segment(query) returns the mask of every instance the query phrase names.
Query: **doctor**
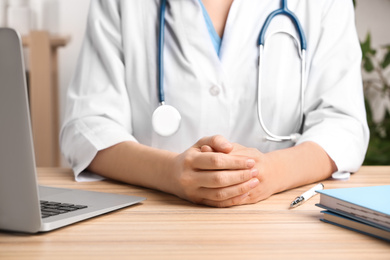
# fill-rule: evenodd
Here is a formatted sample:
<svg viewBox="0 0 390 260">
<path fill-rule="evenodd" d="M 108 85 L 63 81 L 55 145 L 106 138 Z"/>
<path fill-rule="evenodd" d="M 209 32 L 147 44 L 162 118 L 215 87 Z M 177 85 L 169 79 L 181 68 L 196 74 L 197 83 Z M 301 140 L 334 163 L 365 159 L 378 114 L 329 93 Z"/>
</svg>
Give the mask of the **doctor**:
<svg viewBox="0 0 390 260">
<path fill-rule="evenodd" d="M 219 207 L 255 203 L 281 191 L 328 178 L 335 171 L 357 171 L 364 159 L 369 136 L 366 120 L 360 71 L 361 52 L 355 28 L 352 1 L 348 0 L 234 0 L 168 0 L 165 9 L 161 8 L 163 0 L 93 0 L 91 4 L 85 39 L 74 78 L 68 90 L 66 115 L 61 133 L 61 149 L 74 170 L 76 181 L 96 180 L 105 177 L 170 193 L 195 203 Z M 284 5 L 296 16 L 304 34 L 303 40 L 290 16 L 276 15 L 265 30 L 263 47 L 259 48 L 259 36 L 269 14 Z M 154 117 L 158 107 L 171 108 L 175 112 L 167 117 Z"/>
</svg>

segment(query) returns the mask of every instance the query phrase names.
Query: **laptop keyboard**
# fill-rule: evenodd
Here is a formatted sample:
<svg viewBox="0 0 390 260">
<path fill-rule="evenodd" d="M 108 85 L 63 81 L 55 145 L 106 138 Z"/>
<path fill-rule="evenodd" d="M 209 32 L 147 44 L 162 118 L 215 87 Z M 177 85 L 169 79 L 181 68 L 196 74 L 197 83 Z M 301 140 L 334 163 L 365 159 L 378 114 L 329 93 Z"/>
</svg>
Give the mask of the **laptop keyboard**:
<svg viewBox="0 0 390 260">
<path fill-rule="evenodd" d="M 88 208 L 84 205 L 77 205 L 73 204 L 56 202 L 50 201 L 40 201 L 41 209 L 41 218 L 45 218 L 58 215 L 60 214 L 64 214 L 70 212 L 76 211 L 76 210 Z"/>
</svg>

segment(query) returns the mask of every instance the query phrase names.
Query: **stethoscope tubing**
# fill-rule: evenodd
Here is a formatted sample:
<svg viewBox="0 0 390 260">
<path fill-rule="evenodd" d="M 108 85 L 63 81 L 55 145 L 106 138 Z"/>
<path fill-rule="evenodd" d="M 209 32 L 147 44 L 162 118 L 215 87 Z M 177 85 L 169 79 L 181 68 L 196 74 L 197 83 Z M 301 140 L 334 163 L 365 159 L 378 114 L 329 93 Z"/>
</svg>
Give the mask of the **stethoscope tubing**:
<svg viewBox="0 0 390 260">
<path fill-rule="evenodd" d="M 165 31 L 165 17 L 166 1 L 168 0 L 161 0 L 160 8 L 159 21 L 159 32 L 158 53 L 158 63 L 159 67 L 158 74 L 158 93 L 159 103 L 160 105 L 164 105 L 165 101 L 164 82 L 164 53 Z"/>
<path fill-rule="evenodd" d="M 181 116 L 179 111 L 175 107 L 165 104 L 164 85 L 164 52 L 165 30 L 165 20 L 166 0 L 161 0 L 160 6 L 159 21 L 159 30 L 158 53 L 158 94 L 159 106 L 155 110 L 152 115 L 152 124 L 154 131 L 158 134 L 163 137 L 167 137 L 171 136 L 177 132 L 180 127 L 181 121 Z"/>
<path fill-rule="evenodd" d="M 296 15 L 288 9 L 287 4 L 287 0 L 281 0 L 281 8 L 274 11 L 267 17 L 265 22 L 260 32 L 258 40 L 259 49 L 258 80 L 258 100 L 257 102 L 258 118 L 261 126 L 266 135 L 265 139 L 269 141 L 279 142 L 286 141 L 291 141 L 295 143 L 301 135 L 298 133 L 293 133 L 288 136 L 277 135 L 271 132 L 266 126 L 263 119 L 261 111 L 261 86 L 263 58 L 264 54 L 265 36 L 267 30 L 273 18 L 279 15 L 284 15 L 288 17 L 293 23 L 299 35 L 300 41 L 298 42 L 295 37 L 291 35 L 297 42 L 297 44 L 300 48 L 299 54 L 301 61 L 301 75 L 300 98 L 300 116 L 299 118 L 298 131 L 301 126 L 304 120 L 304 97 L 305 85 L 306 57 L 306 50 L 307 46 L 306 37 L 303 28 Z"/>
<path fill-rule="evenodd" d="M 257 112 L 260 125 L 267 136 L 265 138 L 266 140 L 276 142 L 291 141 L 295 143 L 301 135 L 298 133 L 293 133 L 288 136 L 277 135 L 271 132 L 267 127 L 264 122 L 261 111 L 262 104 L 261 100 L 262 96 L 261 88 L 262 71 L 264 52 L 264 46 L 260 44 L 259 49 L 258 72 L 258 83 Z M 305 63 L 306 51 L 302 49 L 299 53 L 301 60 L 301 74 L 300 97 L 300 115 L 297 128 L 300 128 L 304 119 L 304 100 L 305 72 L 306 65 Z"/>
<path fill-rule="evenodd" d="M 274 18 L 279 15 L 284 15 L 290 18 L 290 19 L 293 23 L 299 35 L 301 47 L 301 50 L 306 50 L 307 46 L 306 38 L 304 32 L 303 28 L 298 18 L 292 11 L 288 9 L 287 2 L 287 0 L 281 0 L 281 8 L 274 11 L 269 15 L 264 23 L 259 35 L 258 41 L 258 45 L 263 45 L 264 47 L 265 41 L 265 35 L 268 28 L 273 18 Z"/>
</svg>

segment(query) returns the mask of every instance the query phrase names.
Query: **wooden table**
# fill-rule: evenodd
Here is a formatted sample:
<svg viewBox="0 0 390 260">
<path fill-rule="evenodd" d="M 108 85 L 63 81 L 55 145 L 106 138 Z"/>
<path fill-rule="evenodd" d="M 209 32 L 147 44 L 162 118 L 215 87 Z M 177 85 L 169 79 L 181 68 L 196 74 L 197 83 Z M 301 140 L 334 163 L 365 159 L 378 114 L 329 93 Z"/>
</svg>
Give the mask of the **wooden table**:
<svg viewBox="0 0 390 260">
<path fill-rule="evenodd" d="M 289 202 L 313 185 L 309 185 L 281 193 L 257 204 L 221 209 L 195 205 L 170 195 L 155 191 L 110 181 L 105 181 L 90 183 L 75 183 L 69 169 L 39 168 L 39 182 L 44 185 L 144 196 L 148 199 L 140 204 L 60 229 L 52 232 L 35 235 L 31 235 L 0 232 L 0 259 L 174 259 L 338 259 L 390 259 L 390 243 L 365 235 L 321 222 L 321 209 L 314 205 L 320 200 L 318 195 L 294 210 L 288 210 Z M 390 184 L 390 167 L 363 167 L 359 172 L 354 174 L 349 181 L 340 181 L 328 180 L 323 182 L 326 188 L 354 187 Z"/>
</svg>

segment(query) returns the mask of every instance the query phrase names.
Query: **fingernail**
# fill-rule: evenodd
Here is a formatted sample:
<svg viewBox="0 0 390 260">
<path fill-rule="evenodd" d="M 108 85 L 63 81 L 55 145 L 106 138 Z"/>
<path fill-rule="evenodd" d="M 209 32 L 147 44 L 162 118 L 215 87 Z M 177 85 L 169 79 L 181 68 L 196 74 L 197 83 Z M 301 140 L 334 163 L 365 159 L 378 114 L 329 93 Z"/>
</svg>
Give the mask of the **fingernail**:
<svg viewBox="0 0 390 260">
<path fill-rule="evenodd" d="M 257 177 L 259 172 L 258 171 L 256 168 L 251 170 L 252 177 Z"/>
<path fill-rule="evenodd" d="M 232 147 L 231 143 L 227 142 L 223 143 L 221 145 L 222 150 L 223 149 L 231 149 Z"/>
<path fill-rule="evenodd" d="M 257 179 L 255 179 L 250 182 L 250 186 L 251 188 L 255 188 L 259 183 L 259 180 Z"/>
<path fill-rule="evenodd" d="M 248 168 L 251 168 L 255 165 L 255 161 L 252 159 L 248 159 L 246 162 Z"/>
</svg>

